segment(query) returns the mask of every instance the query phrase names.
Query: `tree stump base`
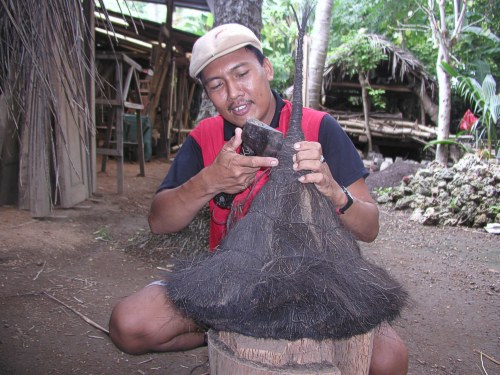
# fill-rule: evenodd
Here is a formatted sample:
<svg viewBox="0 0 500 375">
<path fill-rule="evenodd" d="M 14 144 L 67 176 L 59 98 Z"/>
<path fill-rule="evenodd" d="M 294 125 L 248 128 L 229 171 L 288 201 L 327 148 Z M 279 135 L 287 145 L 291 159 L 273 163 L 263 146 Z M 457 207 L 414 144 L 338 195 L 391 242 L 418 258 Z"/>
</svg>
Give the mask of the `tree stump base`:
<svg viewBox="0 0 500 375">
<path fill-rule="evenodd" d="M 208 336 L 208 345 L 211 375 L 273 375 L 277 374 L 324 375 L 368 375 L 372 349 L 373 331 L 363 335 L 356 336 L 346 340 L 329 340 L 317 341 L 310 339 L 303 339 L 292 341 L 255 338 L 232 332 L 221 332 L 210 330 Z"/>
</svg>

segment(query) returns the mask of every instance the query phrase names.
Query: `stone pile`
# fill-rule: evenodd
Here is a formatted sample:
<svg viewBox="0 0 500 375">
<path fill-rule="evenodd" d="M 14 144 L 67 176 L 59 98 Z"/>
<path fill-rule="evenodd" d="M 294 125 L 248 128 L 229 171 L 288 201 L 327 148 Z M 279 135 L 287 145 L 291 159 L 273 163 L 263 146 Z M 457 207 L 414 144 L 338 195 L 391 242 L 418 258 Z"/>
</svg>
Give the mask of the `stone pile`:
<svg viewBox="0 0 500 375">
<path fill-rule="evenodd" d="M 476 227 L 484 227 L 490 223 L 500 223 L 500 162 L 496 159 L 482 160 L 474 154 L 465 154 L 457 163 L 450 167 L 444 166 L 436 162 L 431 162 L 424 168 L 420 169 L 413 175 L 403 177 L 401 184 L 395 187 L 375 190 L 378 204 L 389 204 L 399 210 L 409 209 L 414 210 L 410 219 L 425 225 L 442 225 Z"/>
</svg>

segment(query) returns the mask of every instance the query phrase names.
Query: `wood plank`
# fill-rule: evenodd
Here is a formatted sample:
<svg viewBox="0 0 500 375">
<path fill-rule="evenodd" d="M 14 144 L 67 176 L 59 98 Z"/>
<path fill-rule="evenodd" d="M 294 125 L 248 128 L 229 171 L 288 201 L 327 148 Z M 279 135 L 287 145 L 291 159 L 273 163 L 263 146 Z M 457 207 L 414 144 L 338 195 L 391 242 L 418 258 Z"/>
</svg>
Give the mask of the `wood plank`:
<svg viewBox="0 0 500 375">
<path fill-rule="evenodd" d="M 140 71 L 142 71 L 142 69 L 141 65 L 136 62 L 125 54 L 119 52 L 115 53 L 109 52 L 110 53 L 102 52 L 97 54 L 96 55 L 96 59 L 109 60 L 118 60 L 118 62 L 122 62 L 123 61 L 127 63 L 127 64 Z"/>
<path fill-rule="evenodd" d="M 127 76 L 126 76 L 121 92 L 122 90 L 122 96 L 124 99 L 128 98 L 129 91 L 133 76 L 134 70 L 134 68 L 130 66 L 129 66 L 127 70 Z"/>
<path fill-rule="evenodd" d="M 136 132 L 137 142 L 138 156 L 140 168 L 140 171 L 139 176 L 144 177 L 145 175 L 145 165 L 144 148 L 143 129 L 141 116 L 141 112 L 139 110 L 136 112 L 137 126 Z"/>
<path fill-rule="evenodd" d="M 138 110 L 142 110 L 144 109 L 144 105 L 130 102 L 126 101 L 125 100 L 124 104 L 123 104 L 125 108 L 133 109 Z"/>
<path fill-rule="evenodd" d="M 69 101 L 65 93 L 64 81 L 58 72 L 62 70 L 64 71 L 71 72 L 70 66 L 62 67 L 68 64 L 66 60 L 58 59 L 59 67 L 54 67 L 53 78 L 53 88 L 58 99 L 55 104 L 54 116 L 57 123 L 59 131 L 55 133 L 56 139 L 55 148 L 58 165 L 57 164 L 59 179 L 58 183 L 60 188 L 60 205 L 64 208 L 69 208 L 85 200 L 90 196 L 90 192 L 88 188 L 89 181 L 88 166 L 90 159 L 88 152 L 90 149 L 89 145 L 85 143 L 87 128 L 86 120 L 83 116 L 82 112 L 78 111 Z M 74 96 L 73 100 L 79 100 L 84 101 L 87 99 L 86 94 L 82 86 L 78 86 L 74 76 L 68 74 L 65 78 L 68 82 L 67 84 L 79 88 L 79 93 Z M 82 107 L 86 104 L 81 103 Z"/>
<path fill-rule="evenodd" d="M 381 85 L 369 83 L 372 89 L 389 91 L 396 92 L 404 92 L 413 93 L 412 89 L 406 86 L 401 86 L 393 85 L 395 86 L 387 85 Z M 328 85 L 330 89 L 331 88 L 352 88 L 361 90 L 361 86 L 359 83 L 349 82 L 333 82 Z"/>
<path fill-rule="evenodd" d="M 186 134 L 190 133 L 193 129 L 186 129 L 172 128 L 171 131 L 177 133 L 181 133 Z"/>
<path fill-rule="evenodd" d="M 0 206 L 7 204 L 12 205 L 17 204 L 19 195 L 19 141 L 19 131 L 13 119 L 8 116 L 9 111 L 6 99 L 4 94 L 0 94 Z"/>
<path fill-rule="evenodd" d="M 37 90 L 31 93 L 31 97 L 29 101 L 32 104 L 27 112 L 29 115 L 27 121 L 25 131 L 29 131 L 29 167 L 29 207 L 32 217 L 37 218 L 41 218 L 50 216 L 52 209 L 50 178 L 49 158 L 51 153 L 47 146 L 52 144 L 49 137 L 50 133 L 49 129 L 50 125 L 48 107 L 44 97 L 43 99 Z M 35 84 L 42 85 L 39 81 L 41 78 L 37 76 Z"/>
<path fill-rule="evenodd" d="M 104 155 L 111 156 L 121 157 L 122 155 L 120 151 L 115 149 L 103 148 L 96 148 L 96 153 L 100 155 Z"/>
<path fill-rule="evenodd" d="M 96 98 L 95 103 L 99 105 L 114 106 L 120 106 L 123 104 L 117 99 L 100 98 Z"/>
</svg>

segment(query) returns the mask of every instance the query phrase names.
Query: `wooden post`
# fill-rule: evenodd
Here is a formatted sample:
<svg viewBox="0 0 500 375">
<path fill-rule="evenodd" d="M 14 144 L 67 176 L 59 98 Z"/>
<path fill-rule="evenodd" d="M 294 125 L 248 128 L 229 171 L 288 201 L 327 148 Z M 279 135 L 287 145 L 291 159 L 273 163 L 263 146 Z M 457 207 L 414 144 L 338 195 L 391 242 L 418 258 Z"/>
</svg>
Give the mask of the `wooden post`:
<svg viewBox="0 0 500 375">
<path fill-rule="evenodd" d="M 99 54 L 96 58 L 102 60 L 109 60 L 114 65 L 115 73 L 114 95 L 112 94 L 107 97 L 96 98 L 94 103 L 105 105 L 112 108 L 112 119 L 108 122 L 105 142 L 104 147 L 96 149 L 97 154 L 103 154 L 101 171 L 105 172 L 107 157 L 112 156 L 116 157 L 117 173 L 117 188 L 118 194 L 124 193 L 124 155 L 123 151 L 124 145 L 124 124 L 123 126 L 125 108 L 135 110 L 136 114 L 136 141 L 126 143 L 131 144 L 137 144 L 138 155 L 140 166 L 140 172 L 139 176 L 145 176 L 143 135 L 141 113 L 144 109 L 140 92 L 140 84 L 137 73 L 143 69 L 140 65 L 123 53 L 115 54 Z M 123 77 L 124 71 L 124 67 L 128 69 L 125 77 Z M 135 88 L 134 92 L 130 90 L 132 84 Z M 112 147 L 111 144 L 116 144 L 116 147 Z"/>
<path fill-rule="evenodd" d="M 311 375 L 315 374 L 328 375 L 368 375 L 372 349 L 373 337 L 373 331 L 363 335 L 355 336 L 346 340 L 329 340 L 317 341 L 310 339 L 302 339 L 294 341 L 278 340 L 255 338 L 232 332 L 221 332 L 210 330 L 208 337 L 208 344 L 211 375 L 265 375 L 292 374 Z"/>
<path fill-rule="evenodd" d="M 87 27 L 84 31 L 85 42 L 84 51 L 88 67 L 85 71 L 85 88 L 87 97 L 87 101 L 91 125 L 86 132 L 85 137 L 89 151 L 89 159 L 87 163 L 88 183 L 88 192 L 90 196 L 97 191 L 97 176 L 96 163 L 97 159 L 96 152 L 96 135 L 95 106 L 95 78 L 96 74 L 95 53 L 95 3 L 91 0 L 83 0 L 84 15 Z"/>
</svg>

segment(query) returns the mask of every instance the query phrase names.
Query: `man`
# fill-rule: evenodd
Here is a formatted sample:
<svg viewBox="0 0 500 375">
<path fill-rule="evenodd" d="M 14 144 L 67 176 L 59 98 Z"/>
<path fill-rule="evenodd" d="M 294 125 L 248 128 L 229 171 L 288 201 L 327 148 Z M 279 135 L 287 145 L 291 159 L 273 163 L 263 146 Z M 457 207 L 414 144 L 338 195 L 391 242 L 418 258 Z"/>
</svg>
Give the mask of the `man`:
<svg viewBox="0 0 500 375">
<path fill-rule="evenodd" d="M 225 224 L 230 210 L 214 200 L 222 192 L 236 195 L 235 201 L 245 198 L 260 169 L 276 166 L 279 160 L 271 157 L 244 156 L 239 153 L 241 144 L 241 130 L 248 118 L 255 118 L 282 131 L 286 131 L 291 109 L 290 104 L 269 88 L 274 73 L 271 62 L 263 56 L 260 42 L 250 30 L 238 24 L 226 24 L 213 29 L 194 44 L 190 68 L 191 77 L 199 80 L 220 115 L 204 120 L 193 130 L 181 149 L 153 200 L 149 217 L 150 227 L 153 233 L 172 233 L 185 228 L 208 202 L 211 209 L 210 248 L 214 251 L 225 234 Z M 305 184 L 314 184 L 318 190 L 334 204 L 342 222 L 359 240 L 370 242 L 376 238 L 379 228 L 378 209 L 364 180 L 368 173 L 352 143 L 333 118 L 325 113 L 304 109 L 302 124 L 306 140 L 294 145 L 293 169 L 310 171 L 298 179 Z M 138 354 L 150 351 L 174 351 L 191 349 L 204 344 L 204 332 L 190 319 L 182 315 L 168 299 L 162 283 L 154 283 L 116 304 L 110 320 L 110 335 L 115 344 L 126 353 Z M 408 356 L 405 345 L 389 325 L 383 325 L 375 335 L 370 374 L 407 374 Z"/>
</svg>

